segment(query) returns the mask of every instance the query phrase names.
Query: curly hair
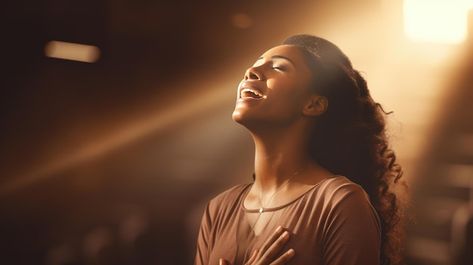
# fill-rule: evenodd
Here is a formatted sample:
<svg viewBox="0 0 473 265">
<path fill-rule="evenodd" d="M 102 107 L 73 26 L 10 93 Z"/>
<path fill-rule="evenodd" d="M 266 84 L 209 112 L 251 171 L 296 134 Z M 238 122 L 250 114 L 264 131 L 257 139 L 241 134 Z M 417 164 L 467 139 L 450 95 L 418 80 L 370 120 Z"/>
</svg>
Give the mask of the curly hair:
<svg viewBox="0 0 473 265">
<path fill-rule="evenodd" d="M 402 167 L 396 162 L 395 152 L 390 148 L 386 129 L 385 116 L 391 114 L 384 111 L 381 105 L 373 100 L 365 80 L 357 70 L 353 69 L 352 64 L 346 55 L 334 44 L 322 38 L 311 35 L 302 34 L 292 36 L 283 41 L 283 44 L 294 45 L 300 48 L 314 75 L 312 88 L 314 92 L 327 98 L 328 102 L 328 107 L 325 113 L 319 116 L 314 124 L 312 135 L 307 151 L 314 160 L 334 173 L 344 175 L 354 182 L 362 186 L 369 196 L 372 203 L 380 216 L 382 229 L 381 264 L 386 265 L 402 264 L 402 244 L 404 236 L 403 222 L 404 208 L 402 201 L 396 193 L 397 185 L 407 186 L 401 177 L 403 173 Z"/>
</svg>

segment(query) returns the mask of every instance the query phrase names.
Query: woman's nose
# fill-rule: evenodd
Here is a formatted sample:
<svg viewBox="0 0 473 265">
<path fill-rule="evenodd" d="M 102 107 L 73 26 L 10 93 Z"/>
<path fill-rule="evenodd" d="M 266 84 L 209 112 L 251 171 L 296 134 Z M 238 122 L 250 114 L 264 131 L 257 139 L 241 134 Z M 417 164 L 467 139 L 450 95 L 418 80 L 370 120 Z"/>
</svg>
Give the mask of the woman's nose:
<svg viewBox="0 0 473 265">
<path fill-rule="evenodd" d="M 251 67 L 249 68 L 248 68 L 245 74 L 245 80 L 251 79 L 254 80 L 262 80 L 263 78 L 263 77 L 262 73 L 258 72 L 258 71 L 255 67 Z"/>
</svg>

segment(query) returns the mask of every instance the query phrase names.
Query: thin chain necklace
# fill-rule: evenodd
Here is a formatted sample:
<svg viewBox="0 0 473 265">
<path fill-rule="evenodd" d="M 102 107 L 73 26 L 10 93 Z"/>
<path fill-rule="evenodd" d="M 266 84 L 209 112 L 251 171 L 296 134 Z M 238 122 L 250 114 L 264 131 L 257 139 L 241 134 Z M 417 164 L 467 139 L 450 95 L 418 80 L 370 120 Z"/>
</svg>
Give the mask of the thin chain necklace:
<svg viewBox="0 0 473 265">
<path fill-rule="evenodd" d="M 264 206 L 264 205 L 261 198 L 262 198 L 262 192 L 260 192 L 260 196 L 258 198 L 259 201 L 261 206 L 258 211 L 258 216 L 257 216 L 255 221 L 251 227 L 251 231 L 255 232 L 254 231 L 254 228 L 260 218 L 260 217 L 268 208 Z M 296 173 L 295 171 L 291 177 L 287 179 L 286 183 L 282 185 L 274 192 L 270 198 L 270 200 L 267 205 L 272 202 L 273 199 L 278 192 L 282 190 L 283 187 L 287 186 L 290 181 L 297 175 L 302 171 L 300 170 L 296 171 Z M 243 261 L 243 264 L 246 263 L 246 258 L 247 260 L 249 246 L 247 246 L 245 250 Z M 237 254 L 240 247 L 237 243 Z"/>
<path fill-rule="evenodd" d="M 289 178 L 288 178 L 286 182 L 282 185 L 274 192 L 270 198 L 270 201 L 265 205 L 269 205 L 272 201 L 274 199 L 275 195 L 281 191 L 283 187 L 287 186 L 292 179 L 302 171 L 300 170 L 293 173 L 293 175 Z M 259 201 L 261 206 L 258 211 L 259 213 L 256 219 L 251 228 L 254 232 L 254 228 L 261 216 L 268 208 L 264 206 L 262 199 L 262 193 L 260 190 L 260 195 L 258 198 Z"/>
</svg>

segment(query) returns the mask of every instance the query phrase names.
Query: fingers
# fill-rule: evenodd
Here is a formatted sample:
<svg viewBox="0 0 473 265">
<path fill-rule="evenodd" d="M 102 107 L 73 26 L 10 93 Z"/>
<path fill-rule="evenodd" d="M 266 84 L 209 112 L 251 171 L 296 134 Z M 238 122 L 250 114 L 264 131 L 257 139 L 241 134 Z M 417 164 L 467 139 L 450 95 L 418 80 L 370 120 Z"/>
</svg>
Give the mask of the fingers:
<svg viewBox="0 0 473 265">
<path fill-rule="evenodd" d="M 219 265 L 231 265 L 230 262 L 229 262 L 222 258 L 220 258 L 219 261 Z"/>
<path fill-rule="evenodd" d="M 263 256 L 262 255 L 263 264 L 269 264 L 282 249 L 286 242 L 288 241 L 289 237 L 289 233 L 288 231 L 284 231 L 270 246 L 265 252 Z"/>
<path fill-rule="evenodd" d="M 278 226 L 274 233 L 264 242 L 261 248 L 261 253 L 265 253 L 267 249 L 271 246 L 274 241 L 276 241 L 281 234 L 282 232 L 283 234 L 284 230 L 282 227 L 283 226 Z"/>
<path fill-rule="evenodd" d="M 252 254 L 249 259 L 245 264 L 246 265 L 253 264 L 256 259 L 258 253 L 258 249 L 255 249 L 252 253 Z"/>
<path fill-rule="evenodd" d="M 282 251 L 285 244 L 288 242 L 290 235 L 289 231 L 285 231 L 283 227 L 279 226 L 274 232 L 262 245 L 260 249 L 254 250 L 249 259 L 244 265 L 263 264 L 279 265 L 284 264 L 291 259 L 295 254 L 295 250 L 291 249 L 280 255 L 279 255 Z"/>
<path fill-rule="evenodd" d="M 269 265 L 281 265 L 286 263 L 290 260 L 291 260 L 295 253 L 294 249 L 290 249 L 287 251 L 277 259 Z"/>
</svg>

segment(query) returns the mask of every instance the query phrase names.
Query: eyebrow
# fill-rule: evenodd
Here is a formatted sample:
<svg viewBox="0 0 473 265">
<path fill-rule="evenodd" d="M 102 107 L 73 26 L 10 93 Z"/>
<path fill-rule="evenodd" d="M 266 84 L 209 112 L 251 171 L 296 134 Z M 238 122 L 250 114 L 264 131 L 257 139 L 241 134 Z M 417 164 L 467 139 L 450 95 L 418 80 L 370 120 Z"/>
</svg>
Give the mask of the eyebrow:
<svg viewBox="0 0 473 265">
<path fill-rule="evenodd" d="M 293 61 L 290 59 L 284 56 L 279 55 L 275 55 L 270 58 L 272 59 L 284 59 L 288 61 L 292 64 L 295 65 Z M 265 58 L 262 56 L 260 57 L 256 60 L 260 60 Z"/>
</svg>

